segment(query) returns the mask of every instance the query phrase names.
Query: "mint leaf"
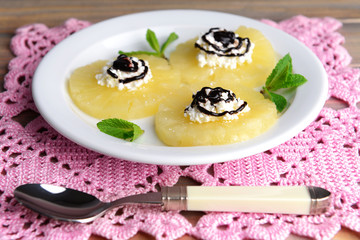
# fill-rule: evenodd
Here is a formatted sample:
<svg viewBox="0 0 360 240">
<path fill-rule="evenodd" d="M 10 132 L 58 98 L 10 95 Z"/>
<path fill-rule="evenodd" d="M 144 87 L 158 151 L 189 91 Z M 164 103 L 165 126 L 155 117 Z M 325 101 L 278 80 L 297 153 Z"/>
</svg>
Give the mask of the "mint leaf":
<svg viewBox="0 0 360 240">
<path fill-rule="evenodd" d="M 158 40 L 155 33 L 152 30 L 148 29 L 146 35 L 146 39 L 149 44 L 153 50 L 154 50 L 158 53 L 160 52 L 160 48 Z"/>
<path fill-rule="evenodd" d="M 290 54 L 286 54 L 283 58 L 279 60 L 272 72 L 268 77 L 263 88 L 264 96 L 268 98 L 275 103 L 277 109 L 280 113 L 286 108 L 287 102 L 286 98 L 274 92 L 275 91 L 284 88 L 295 88 L 307 82 L 306 78 L 299 74 L 293 74 L 292 71 L 293 70 L 292 61 Z"/>
<path fill-rule="evenodd" d="M 160 57 L 158 53 L 154 52 L 142 51 L 136 51 L 126 52 L 120 51 L 117 53 L 122 54 L 124 54 L 128 56 L 137 55 L 137 54 L 140 55 L 140 54 L 151 55 Z"/>
<path fill-rule="evenodd" d="M 172 33 L 168 36 L 167 40 L 163 43 L 161 47 L 160 48 L 159 42 L 157 38 L 155 33 L 152 30 L 148 29 L 146 33 L 146 41 L 149 43 L 150 47 L 156 52 L 142 51 L 137 51 L 125 52 L 120 50 L 118 54 L 124 54 L 130 56 L 138 54 L 142 54 L 151 55 L 164 58 L 167 59 L 164 54 L 166 48 L 173 42 L 177 39 L 178 39 L 178 35 L 176 33 Z"/>
<path fill-rule="evenodd" d="M 144 131 L 137 125 L 131 122 L 121 119 L 113 118 L 109 118 L 111 119 L 106 119 L 101 121 L 97 123 L 97 126 L 100 131 L 112 136 L 126 140 L 131 141 L 133 141 L 143 134 Z"/>
<path fill-rule="evenodd" d="M 289 54 L 286 54 L 283 58 L 279 60 L 279 61 L 275 67 L 272 72 L 268 77 L 266 81 L 265 85 L 268 90 L 270 90 L 274 91 L 285 87 L 284 83 L 288 81 L 289 74 L 293 73 L 292 72 L 292 60 Z"/>
<path fill-rule="evenodd" d="M 303 76 L 299 74 L 290 74 L 288 77 L 286 84 L 285 82 L 283 88 L 286 88 L 297 87 L 301 85 L 302 85 L 307 82 L 307 79 Z"/>
<path fill-rule="evenodd" d="M 160 50 L 161 54 L 163 54 L 165 50 L 168 46 L 169 45 L 173 42 L 178 39 L 178 35 L 176 33 L 172 32 L 167 39 L 163 45 L 162 45 Z"/>
<path fill-rule="evenodd" d="M 282 112 L 285 108 L 287 104 L 287 100 L 282 96 L 273 92 L 268 92 L 269 96 L 270 96 L 270 100 L 275 103 L 276 107 L 278 112 Z"/>
</svg>

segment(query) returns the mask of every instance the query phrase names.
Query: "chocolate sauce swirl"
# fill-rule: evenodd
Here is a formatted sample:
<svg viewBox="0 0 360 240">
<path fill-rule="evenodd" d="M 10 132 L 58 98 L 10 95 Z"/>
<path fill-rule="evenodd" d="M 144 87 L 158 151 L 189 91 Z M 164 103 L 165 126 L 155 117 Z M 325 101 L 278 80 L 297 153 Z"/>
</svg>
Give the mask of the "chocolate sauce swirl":
<svg viewBox="0 0 360 240">
<path fill-rule="evenodd" d="M 144 70 L 138 75 L 131 77 L 123 79 L 118 79 L 119 83 L 121 83 L 125 84 L 134 81 L 142 79 L 145 77 L 149 70 L 144 61 L 144 60 L 140 59 L 139 62 L 135 61 L 134 58 L 122 54 L 117 57 L 117 58 L 113 63 L 111 67 L 107 69 L 107 73 L 112 77 L 116 79 L 120 77 L 112 70 L 119 70 L 125 72 L 132 72 L 136 73 L 139 69 L 139 63 L 141 65 L 140 66 L 144 66 Z"/>
<path fill-rule="evenodd" d="M 195 47 L 209 54 L 214 54 L 218 56 L 231 57 L 239 57 L 243 56 L 248 53 L 250 49 L 251 43 L 249 38 L 242 38 L 238 36 L 233 32 L 218 28 L 211 28 L 208 32 L 204 34 L 201 38 L 205 43 L 212 47 L 215 51 L 208 49 L 196 42 Z M 245 51 L 236 53 L 234 53 L 234 50 L 240 50 L 244 44 L 245 48 Z M 210 41 L 209 38 L 213 35 L 213 40 L 215 40 L 218 44 Z"/>
<path fill-rule="evenodd" d="M 211 105 L 216 106 L 214 105 L 220 102 L 221 101 L 225 101 L 226 103 L 237 100 L 236 99 L 236 95 L 232 92 L 229 90 L 224 89 L 220 87 L 213 88 L 207 87 L 203 87 L 202 89 L 192 96 L 193 99 L 190 105 L 190 106 L 185 109 L 185 112 L 189 110 L 189 107 L 198 109 L 201 112 L 208 115 L 213 116 L 219 117 L 228 114 L 236 114 L 243 110 L 247 105 L 247 102 L 244 101 L 244 103 L 236 109 L 231 111 L 224 111 L 219 113 L 210 111 L 201 106 L 200 103 L 206 103 L 206 101 L 209 101 Z M 226 93 L 227 98 L 225 100 L 223 97 L 223 93 Z"/>
</svg>

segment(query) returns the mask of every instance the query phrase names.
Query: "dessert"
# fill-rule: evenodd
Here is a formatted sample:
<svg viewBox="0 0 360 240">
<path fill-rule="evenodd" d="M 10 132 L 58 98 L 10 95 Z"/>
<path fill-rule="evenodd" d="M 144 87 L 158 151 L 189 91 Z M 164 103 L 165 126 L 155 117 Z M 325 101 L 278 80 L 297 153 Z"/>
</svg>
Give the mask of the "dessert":
<svg viewBox="0 0 360 240">
<path fill-rule="evenodd" d="M 115 87 L 121 90 L 125 88 L 129 90 L 134 90 L 144 84 L 148 83 L 152 76 L 149 66 L 148 62 L 138 58 L 134 57 L 129 57 L 123 54 L 120 54 L 115 61 L 111 61 L 103 68 L 103 72 L 100 74 L 98 74 L 94 77 L 98 80 L 98 84 L 102 86 Z"/>
<path fill-rule="evenodd" d="M 159 54 L 151 52 L 147 55 L 135 55 L 143 51 L 132 52 L 130 57 L 122 52 L 115 60 L 109 62 L 99 61 L 76 69 L 69 78 L 68 85 L 70 95 L 76 106 L 89 115 L 98 118 L 119 118 L 129 120 L 155 115 L 155 131 L 160 140 L 165 144 L 171 146 L 186 146 L 219 145 L 245 141 L 261 134 L 269 129 L 277 121 L 277 106 L 258 91 L 266 82 L 276 63 L 276 55 L 270 43 L 260 31 L 251 28 L 239 27 L 234 33 L 221 28 L 212 28 L 198 39 L 193 39 L 179 45 L 171 55 L 169 60 L 154 55 Z M 271 84 L 265 88 L 261 88 L 268 94 L 274 95 L 270 90 Z M 156 43 L 154 34 L 151 34 L 152 44 Z"/>
<path fill-rule="evenodd" d="M 225 65 L 233 65 L 232 61 L 227 64 L 219 64 L 222 66 L 210 66 L 198 60 L 198 56 L 201 50 L 194 45 L 199 39 L 192 39 L 184 43 L 178 45 L 175 51 L 170 54 L 170 62 L 174 68 L 182 72 L 182 81 L 190 86 L 195 91 L 204 86 L 208 86 L 212 87 L 216 86 L 220 86 L 229 81 L 237 83 L 247 87 L 254 88 L 262 86 L 265 82 L 268 75 L 270 74 L 276 63 L 277 56 L 271 44 L 261 32 L 255 29 L 241 26 L 233 33 L 244 39 L 245 43 L 242 45 L 250 47 L 248 53 L 251 54 L 251 61 L 248 55 L 240 60 L 233 60 L 237 63 L 235 69 L 225 67 Z M 251 44 L 246 44 L 247 40 L 246 39 L 250 40 Z M 252 53 L 251 51 L 252 45 L 254 46 Z M 223 56 L 222 58 L 228 58 Z"/>
<path fill-rule="evenodd" d="M 231 90 L 227 90 L 220 87 L 213 88 L 207 87 L 203 87 L 202 89 L 192 96 L 193 99 L 190 105 L 185 108 L 184 113 L 185 118 L 188 116 L 191 121 L 200 123 L 212 121 L 216 121 L 231 120 L 238 119 L 238 114 L 243 113 L 250 111 L 250 108 L 247 103 L 239 98 L 236 98 L 236 96 Z"/>
<path fill-rule="evenodd" d="M 142 59 L 148 62 L 149 72 L 151 71 L 152 79 L 137 79 L 143 82 L 135 85 L 134 81 L 130 81 L 128 86 L 125 85 L 126 80 L 122 79 L 122 83 L 116 85 L 115 74 L 121 77 L 116 68 L 123 68 L 121 69 L 131 68 L 132 65 L 120 55 L 119 57 L 126 66 L 118 67 L 115 62 L 115 67 L 110 68 L 107 61 L 100 60 L 77 69 L 72 73 L 68 81 L 68 88 L 70 96 L 76 106 L 85 113 L 93 117 L 101 119 L 108 118 L 120 118 L 128 120 L 147 117 L 155 114 L 161 101 L 163 101 L 174 90 L 174 86 L 179 85 L 179 77 L 177 71 L 173 70 L 165 59 L 157 57 L 145 55 L 138 55 L 136 59 Z M 109 72 L 115 76 L 104 76 L 104 71 Z M 135 77 L 130 74 L 125 77 L 130 79 Z"/>
<path fill-rule="evenodd" d="M 201 36 L 195 43 L 195 47 L 201 50 L 200 51 L 197 56 L 197 58 L 200 67 L 208 66 L 211 67 L 222 67 L 226 68 L 235 69 L 239 65 L 241 65 L 246 62 L 251 63 L 252 61 L 251 57 L 255 45 L 251 42 L 249 38 L 242 38 L 237 34 L 231 31 L 221 28 L 211 28 L 208 32 Z"/>
<path fill-rule="evenodd" d="M 221 145 L 244 141 L 255 137 L 268 130 L 277 120 L 277 111 L 274 103 L 267 99 L 260 93 L 252 89 L 245 87 L 238 88 L 233 85 L 228 89 L 232 89 L 236 96 L 245 100 L 250 107 L 250 111 L 244 112 L 239 114 L 237 119 L 228 120 L 224 119 L 206 122 L 191 121 L 189 117 L 184 115 L 184 111 L 192 101 L 192 92 L 189 88 L 184 87 L 166 101 L 161 104 L 158 111 L 155 116 L 155 129 L 158 136 L 166 145 L 173 146 L 190 146 L 213 145 Z"/>
</svg>

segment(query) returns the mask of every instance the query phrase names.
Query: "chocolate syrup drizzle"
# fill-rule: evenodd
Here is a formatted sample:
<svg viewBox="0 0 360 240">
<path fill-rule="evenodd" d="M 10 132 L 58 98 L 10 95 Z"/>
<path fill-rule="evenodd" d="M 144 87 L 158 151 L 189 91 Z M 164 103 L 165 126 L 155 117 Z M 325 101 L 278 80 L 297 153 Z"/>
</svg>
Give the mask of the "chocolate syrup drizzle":
<svg viewBox="0 0 360 240">
<path fill-rule="evenodd" d="M 249 52 L 250 46 L 250 40 L 251 39 L 247 38 L 236 37 L 235 33 L 231 31 L 223 30 L 219 28 L 210 28 L 209 31 L 202 36 L 202 40 L 214 48 L 217 51 L 214 51 L 208 50 L 203 47 L 197 43 L 195 43 L 195 47 L 196 47 L 209 54 L 214 54 L 220 56 L 231 57 L 235 57 L 235 56 L 239 57 L 243 56 L 247 53 Z M 223 48 L 223 49 L 212 43 L 207 39 L 207 35 L 211 34 L 213 32 L 215 41 L 216 41 L 222 44 Z M 236 50 L 240 49 L 243 45 L 245 43 L 246 45 L 246 49 L 244 53 L 228 53 L 235 49 Z M 234 44 L 236 39 L 238 41 L 238 45 L 234 47 L 227 47 L 231 44 Z"/>
<path fill-rule="evenodd" d="M 118 78 L 118 75 L 111 71 L 111 69 L 120 70 L 120 71 L 129 72 L 137 72 L 139 68 L 139 64 L 130 57 L 127 56 L 121 53 L 113 63 L 111 68 L 107 69 L 107 73 L 112 77 L 114 78 Z M 139 80 L 144 78 L 148 72 L 148 68 L 145 64 L 144 60 L 140 59 L 139 61 L 142 66 L 144 66 L 144 71 L 140 74 L 136 76 L 128 78 L 123 79 L 119 79 L 119 83 L 121 83 L 125 84 L 134 81 Z"/>
<path fill-rule="evenodd" d="M 202 89 L 192 96 L 193 100 L 190 105 L 190 106 L 185 109 L 185 112 L 189 110 L 189 107 L 194 108 L 196 107 L 199 111 L 205 114 L 218 117 L 220 116 L 224 116 L 226 114 L 236 114 L 243 110 L 247 105 L 247 102 L 244 101 L 244 102 L 240 107 L 235 110 L 229 111 L 225 111 L 220 113 L 212 112 L 200 106 L 200 103 L 205 103 L 207 99 L 213 106 L 217 103 L 225 100 L 222 97 L 222 93 L 227 93 L 228 98 L 224 101 L 227 103 L 233 101 L 236 99 L 236 95 L 228 90 L 224 89 L 220 87 L 213 88 L 207 87 L 203 87 Z M 210 89 L 210 91 L 207 95 L 207 89 Z"/>
</svg>

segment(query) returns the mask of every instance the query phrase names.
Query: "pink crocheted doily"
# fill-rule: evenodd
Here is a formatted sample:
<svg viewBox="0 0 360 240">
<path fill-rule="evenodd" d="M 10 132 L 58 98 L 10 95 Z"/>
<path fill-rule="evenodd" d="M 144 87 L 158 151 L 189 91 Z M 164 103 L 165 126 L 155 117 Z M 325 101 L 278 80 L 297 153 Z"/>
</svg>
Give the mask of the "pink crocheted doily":
<svg viewBox="0 0 360 240">
<path fill-rule="evenodd" d="M 32 76 L 40 60 L 51 48 L 69 35 L 89 25 L 89 23 L 73 19 L 66 21 L 64 25 L 50 29 L 42 24 L 32 24 L 18 29 L 11 42 L 11 48 L 16 57 L 9 62 L 9 72 L 5 77 L 5 91 L 0 94 L 0 145 L 0 239 L 87 239 L 92 233 L 111 239 L 128 239 L 140 231 L 154 236 L 158 239 L 175 239 L 186 234 L 203 239 L 285 239 L 290 233 L 317 239 L 331 239 L 343 226 L 360 233 L 360 163 L 359 159 L 360 129 L 360 111 L 356 105 L 360 100 L 359 69 L 349 68 L 351 57 L 341 45 L 345 40 L 337 31 L 342 24 L 333 18 L 308 18 L 301 16 L 296 17 L 277 23 L 268 20 L 264 22 L 289 33 L 307 45 L 319 58 L 324 65 L 329 77 L 329 96 L 341 100 L 346 104 L 345 108 L 338 110 L 324 108 L 314 122 L 292 139 L 277 147 L 265 152 L 238 160 L 222 163 L 184 167 L 141 164 L 108 157 L 81 147 L 65 138 L 52 129 L 41 116 L 36 115 L 37 110 L 32 100 L 31 89 Z M 27 183 L 49 183 L 70 187 L 90 193 L 105 201 L 133 194 L 155 191 L 161 186 L 172 186 L 183 176 L 188 177 L 204 185 L 314 185 L 326 188 L 333 193 L 332 206 L 326 214 L 315 216 L 303 216 L 268 214 L 224 213 L 205 213 L 194 227 L 184 216 L 184 213 L 175 211 L 164 212 L 144 207 L 128 206 L 112 210 L 102 217 L 89 224 L 82 224 L 57 221 L 40 215 L 20 205 L 13 197 L 13 191 L 17 186 Z M 19 122 L 25 116 L 35 116 L 29 123 Z"/>
</svg>

